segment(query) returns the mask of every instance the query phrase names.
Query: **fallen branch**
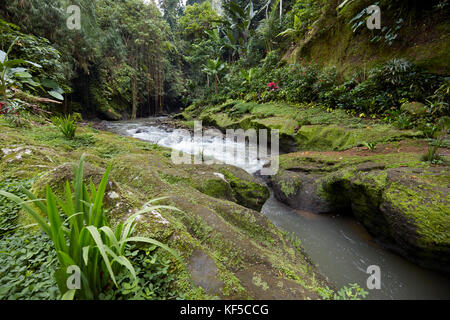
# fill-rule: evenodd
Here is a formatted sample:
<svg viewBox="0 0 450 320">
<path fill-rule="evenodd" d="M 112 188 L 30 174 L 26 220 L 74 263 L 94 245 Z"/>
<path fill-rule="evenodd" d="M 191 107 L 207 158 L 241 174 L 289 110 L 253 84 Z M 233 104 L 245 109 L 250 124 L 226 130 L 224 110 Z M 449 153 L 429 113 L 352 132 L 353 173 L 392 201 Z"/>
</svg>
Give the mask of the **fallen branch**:
<svg viewBox="0 0 450 320">
<path fill-rule="evenodd" d="M 14 88 L 12 89 L 13 93 L 14 91 L 13 96 L 26 101 L 30 103 L 40 103 L 47 104 L 49 103 L 62 104 L 62 102 L 47 98 L 39 97 L 34 96 L 30 94 L 28 94 L 18 89 Z"/>
</svg>

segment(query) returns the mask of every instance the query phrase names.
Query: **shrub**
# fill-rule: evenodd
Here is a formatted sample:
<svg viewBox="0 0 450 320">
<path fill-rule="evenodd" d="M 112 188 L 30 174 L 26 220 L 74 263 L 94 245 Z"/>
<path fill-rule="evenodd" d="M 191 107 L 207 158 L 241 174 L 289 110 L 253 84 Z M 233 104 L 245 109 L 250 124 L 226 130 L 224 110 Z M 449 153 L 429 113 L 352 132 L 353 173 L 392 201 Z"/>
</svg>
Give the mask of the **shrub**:
<svg viewBox="0 0 450 320">
<path fill-rule="evenodd" d="M 429 111 L 430 115 L 435 116 L 441 116 L 450 114 L 450 78 L 446 78 L 444 82 L 430 97 L 427 101 L 430 105 Z"/>
<path fill-rule="evenodd" d="M 336 292 L 328 288 L 321 289 L 319 293 L 324 300 L 360 300 L 366 298 L 369 293 L 359 286 L 356 282 L 352 284 L 349 284 L 349 287 L 345 286 Z"/>
<path fill-rule="evenodd" d="M 77 169 L 74 165 L 73 192 L 67 180 L 65 188 L 65 201 L 56 197 L 48 185 L 46 191 L 46 200 L 41 200 L 27 190 L 22 190 L 30 200 L 24 202 L 20 197 L 4 191 L 0 191 L 0 195 L 4 196 L 20 205 L 27 212 L 31 215 L 40 227 L 50 238 L 54 247 L 60 267 L 54 276 L 64 299 L 97 299 L 104 290 L 113 286 L 118 287 L 116 275 L 124 271 L 136 280 L 136 271 L 125 255 L 127 243 L 143 242 L 163 248 L 181 261 L 177 254 L 165 245 L 153 239 L 133 236 L 137 216 L 156 209 L 163 208 L 179 210 L 173 207 L 163 206 L 153 206 L 152 203 L 160 199 L 151 200 L 144 208 L 117 225 L 114 232 L 109 226 L 103 210 L 103 200 L 111 167 L 108 167 L 97 189 L 91 181 L 89 191 L 83 180 L 84 156 L 82 156 Z M 80 269 L 81 283 L 81 290 L 67 289 L 68 268 L 76 266 Z M 40 211 L 47 216 L 47 221 L 41 216 Z M 31 202 L 35 206 L 30 206 Z"/>
<path fill-rule="evenodd" d="M 440 163 L 442 161 L 442 157 L 441 156 L 437 154 L 438 149 L 442 146 L 442 140 L 439 139 L 434 142 L 435 143 L 430 143 L 429 146 L 428 150 L 426 154 L 421 157 L 422 161 L 427 162 L 434 164 Z"/>
<path fill-rule="evenodd" d="M 402 113 L 393 121 L 393 125 L 399 129 L 404 130 L 409 129 L 413 127 L 413 123 L 408 115 L 404 113 Z"/>
<path fill-rule="evenodd" d="M 61 132 L 66 138 L 70 140 L 74 139 L 77 127 L 78 127 L 77 123 L 77 119 L 71 115 L 66 116 L 68 117 L 56 117 L 52 119 L 53 124 L 58 127 Z"/>
<path fill-rule="evenodd" d="M 363 144 L 367 149 L 371 151 L 375 151 L 376 149 L 377 143 L 375 142 L 362 142 L 362 146 Z"/>
<path fill-rule="evenodd" d="M 401 101 L 423 101 L 433 93 L 439 86 L 443 80 L 438 76 L 427 73 L 421 70 L 413 64 L 403 59 L 393 59 L 370 70 L 367 79 L 357 74 L 349 81 L 342 86 L 336 88 L 332 88 L 324 94 L 323 102 L 330 107 L 338 107 L 348 109 L 354 109 L 360 112 L 375 114 L 382 114 L 393 108 L 397 109 L 401 106 Z"/>
<path fill-rule="evenodd" d="M 442 130 L 439 135 L 438 138 L 433 141 L 429 144 L 429 146 L 428 150 L 426 154 L 422 156 L 422 161 L 429 162 L 433 164 L 437 164 L 442 162 L 443 158 L 437 153 L 439 148 L 443 146 L 448 126 L 448 118 L 445 117 L 440 120 L 439 127 Z"/>
</svg>

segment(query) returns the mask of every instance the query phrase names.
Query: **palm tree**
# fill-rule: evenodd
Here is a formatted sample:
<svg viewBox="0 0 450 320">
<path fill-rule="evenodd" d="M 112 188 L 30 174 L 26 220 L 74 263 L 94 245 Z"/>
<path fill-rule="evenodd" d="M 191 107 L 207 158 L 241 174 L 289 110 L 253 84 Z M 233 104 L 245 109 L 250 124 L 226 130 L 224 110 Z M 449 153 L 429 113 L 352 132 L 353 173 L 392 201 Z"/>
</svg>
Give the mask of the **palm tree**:
<svg viewBox="0 0 450 320">
<path fill-rule="evenodd" d="M 225 68 L 225 64 L 221 62 L 219 58 L 215 59 L 217 60 L 210 59 L 208 60 L 206 65 L 204 65 L 203 72 L 205 72 L 208 76 L 212 76 L 214 78 L 215 86 L 215 92 L 217 95 L 218 91 L 218 84 L 220 83 L 219 78 L 219 73 Z"/>
</svg>

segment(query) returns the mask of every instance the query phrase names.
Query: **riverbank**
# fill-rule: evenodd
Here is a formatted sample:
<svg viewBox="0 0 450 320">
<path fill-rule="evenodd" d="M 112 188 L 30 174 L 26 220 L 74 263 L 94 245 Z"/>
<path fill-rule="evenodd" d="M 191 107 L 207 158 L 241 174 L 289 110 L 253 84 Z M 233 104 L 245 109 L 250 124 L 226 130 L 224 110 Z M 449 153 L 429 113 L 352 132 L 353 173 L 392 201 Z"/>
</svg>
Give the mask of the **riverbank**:
<svg viewBox="0 0 450 320">
<path fill-rule="evenodd" d="M 170 287 L 187 299 L 320 299 L 324 293 L 330 293 L 334 286 L 318 272 L 296 239 L 278 229 L 263 215 L 254 209 L 260 209 L 269 195 L 267 188 L 243 170 L 224 165 L 207 166 L 203 165 L 187 166 L 175 166 L 171 161 L 171 150 L 135 139 L 97 130 L 87 126 L 78 129 L 75 139 L 67 141 L 53 125 L 37 124 L 30 128 L 10 127 L 0 118 L 0 143 L 1 147 L 0 170 L 1 180 L 8 182 L 7 187 L 13 184 L 26 185 L 37 195 L 42 195 L 46 184 L 50 185 L 56 194 L 61 194 L 63 184 L 73 176 L 71 165 L 77 162 L 82 154 L 86 154 L 86 178 L 98 183 L 108 163 L 112 163 L 111 179 L 107 192 L 106 206 L 108 217 L 113 224 L 139 209 L 145 203 L 153 198 L 165 196 L 170 197 L 164 202 L 182 209 L 183 213 L 161 210 L 142 218 L 138 227 L 139 234 L 151 237 L 167 244 L 181 255 L 195 284 L 190 284 L 183 269 L 174 263 L 170 268 L 170 272 L 175 278 Z M 30 224 L 31 220 L 26 214 L 11 206 L 3 198 L 2 203 L 2 217 L 8 230 Z M 20 280 L 16 285 L 1 292 L 3 298 L 21 291 Z M 2 248 L 9 250 L 8 238 L 15 235 L 10 233 L 2 236 Z M 45 291 L 52 286 L 52 278 L 45 280 L 46 286 L 40 286 Z M 5 263 L 3 272 L 11 272 L 13 267 Z M 21 272 L 34 273 L 26 267 L 16 275 L 21 278 Z"/>
<path fill-rule="evenodd" d="M 267 181 L 272 188 L 277 199 L 293 208 L 319 214 L 334 213 L 343 213 L 354 216 L 371 234 L 388 248 L 394 250 L 415 263 L 450 273 L 450 262 L 447 258 L 450 252 L 450 215 L 449 184 L 450 180 L 448 138 L 443 139 L 442 147 L 436 150 L 442 161 L 437 165 L 421 160 L 429 150 L 429 143 L 424 132 L 416 130 L 400 130 L 389 124 L 376 120 L 351 116 L 340 110 L 328 110 L 313 106 L 301 106 L 278 103 L 255 104 L 251 102 L 230 101 L 222 105 L 187 109 L 177 117 L 189 125 L 195 118 L 222 130 L 231 129 L 257 129 L 280 130 L 280 147 L 286 154 L 281 157 L 281 169 L 278 174 Z"/>
<path fill-rule="evenodd" d="M 338 214 L 325 214 L 319 215 L 308 211 L 291 209 L 279 201 L 273 195 L 264 205 L 262 212 L 280 229 L 296 235 L 320 272 L 328 278 L 338 287 L 346 286 L 350 283 L 357 283 L 363 285 L 367 280 L 367 268 L 372 265 L 378 265 L 382 271 L 381 290 L 370 290 L 369 299 L 446 299 L 450 296 L 448 276 L 415 265 L 399 255 L 387 250 L 384 244 L 380 245 L 380 241 L 370 235 L 360 223 L 351 215 L 351 210 Z M 187 128 L 186 124 L 166 118 L 153 118 L 113 123 L 105 123 L 109 129 L 120 134 L 132 136 L 143 140 L 181 150 L 187 150 L 191 152 L 195 146 L 192 137 L 192 132 L 186 131 L 177 132 L 174 128 Z M 406 153 L 413 152 L 419 153 L 427 147 L 426 141 L 408 140 L 392 144 L 386 144 L 372 152 L 365 147 L 354 148 L 338 153 L 349 156 L 370 156 L 387 154 L 401 151 Z M 216 148 L 218 140 L 205 132 L 202 148 L 203 154 L 207 154 L 214 158 L 220 158 L 231 159 Z M 238 163 L 252 173 L 263 166 L 264 162 L 249 159 L 249 163 Z M 327 154 L 331 157 L 335 157 L 337 152 L 305 152 L 305 154 Z M 236 157 L 241 158 L 240 152 Z"/>
</svg>

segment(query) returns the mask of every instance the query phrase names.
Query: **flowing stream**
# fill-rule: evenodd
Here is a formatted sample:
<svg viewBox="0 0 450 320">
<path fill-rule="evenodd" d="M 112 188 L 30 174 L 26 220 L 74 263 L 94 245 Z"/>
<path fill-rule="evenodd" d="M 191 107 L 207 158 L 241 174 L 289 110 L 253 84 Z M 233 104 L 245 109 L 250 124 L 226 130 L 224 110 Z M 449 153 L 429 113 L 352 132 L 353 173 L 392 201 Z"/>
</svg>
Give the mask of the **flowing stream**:
<svg viewBox="0 0 450 320">
<path fill-rule="evenodd" d="M 318 215 L 308 212 L 293 210 L 275 199 L 273 194 L 263 207 L 262 212 L 279 228 L 295 234 L 321 273 L 332 281 L 339 288 L 352 283 L 357 283 L 369 292 L 368 299 L 450 299 L 450 277 L 417 266 L 403 258 L 379 246 L 374 240 L 356 220 L 348 216 L 328 215 Z M 195 154 L 195 148 L 199 146 L 194 144 L 194 140 L 168 126 L 159 124 L 159 118 L 117 122 L 106 124 L 109 130 L 118 134 L 130 136 L 159 145 L 188 153 Z M 217 152 L 217 143 L 222 142 L 222 138 L 215 136 L 203 136 L 203 155 L 240 167 L 253 174 L 260 169 L 268 161 L 264 159 L 249 159 L 242 161 L 232 155 Z M 366 272 L 369 265 L 376 265 L 380 267 L 381 273 L 381 289 L 368 290 L 365 285 L 369 276 Z"/>
</svg>

